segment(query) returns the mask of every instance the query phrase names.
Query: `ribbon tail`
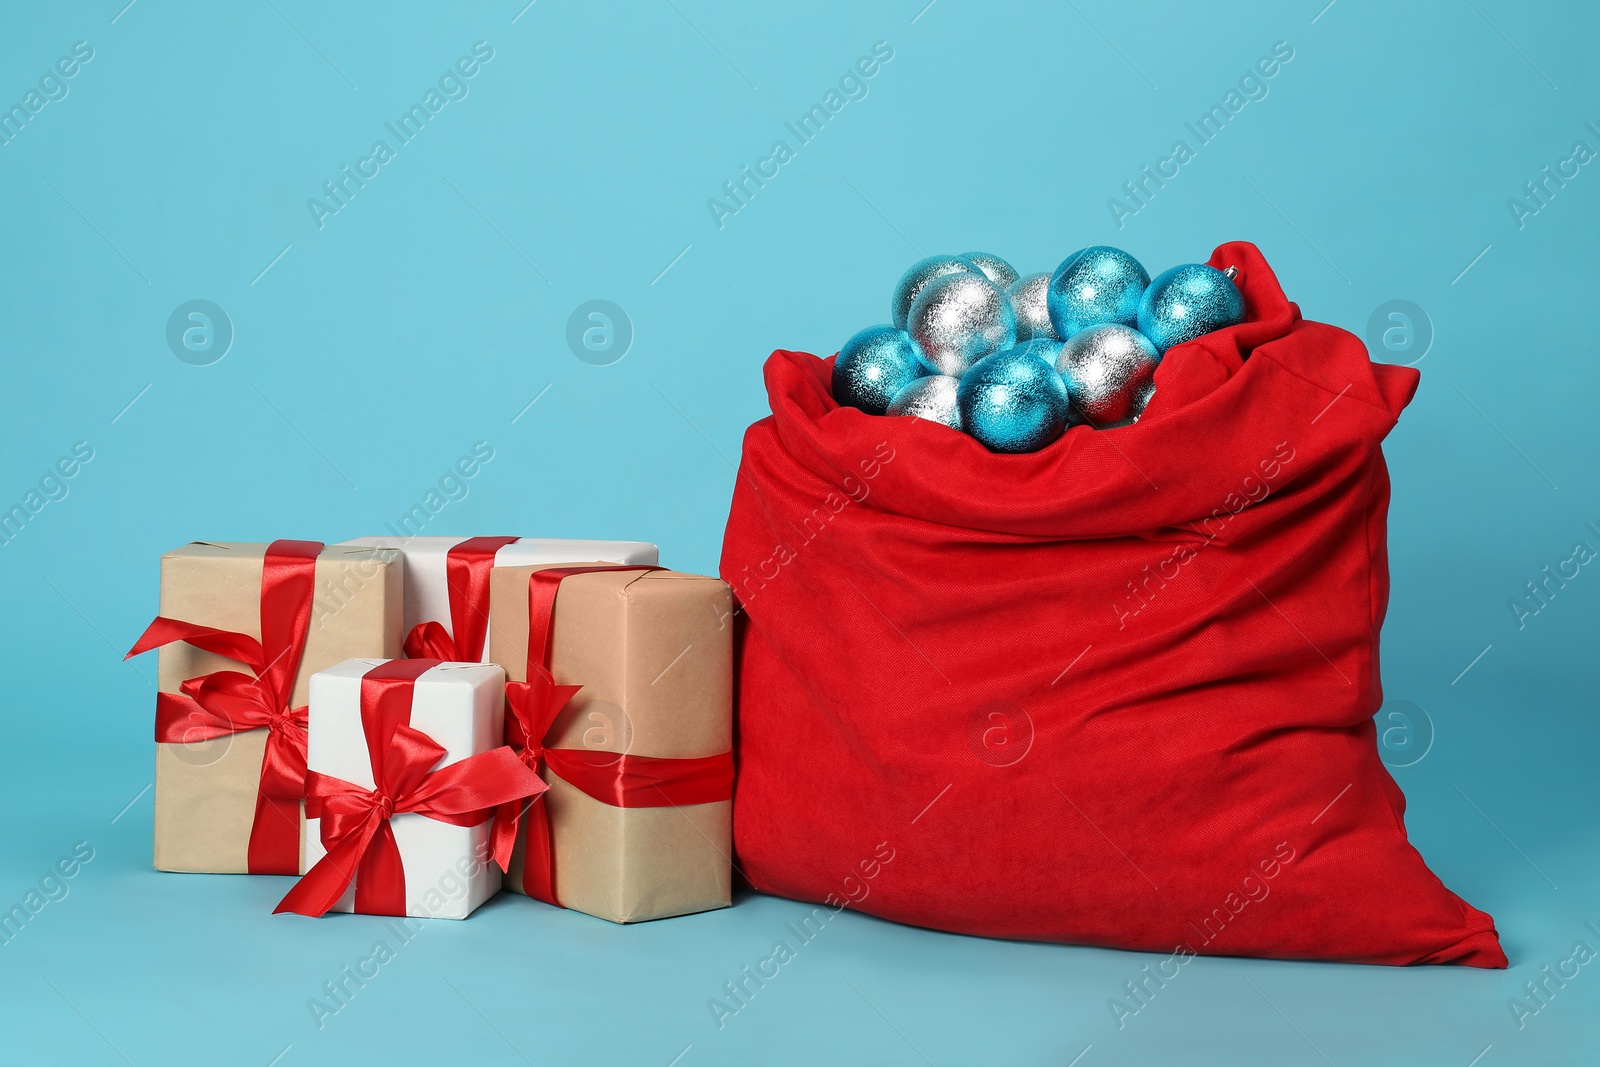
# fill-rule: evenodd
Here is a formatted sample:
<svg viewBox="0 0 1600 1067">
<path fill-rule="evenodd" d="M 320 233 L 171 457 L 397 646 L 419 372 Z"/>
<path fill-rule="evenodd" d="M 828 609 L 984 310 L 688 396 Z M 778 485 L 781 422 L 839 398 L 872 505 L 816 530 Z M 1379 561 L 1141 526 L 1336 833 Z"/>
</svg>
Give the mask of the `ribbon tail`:
<svg viewBox="0 0 1600 1067">
<path fill-rule="evenodd" d="M 491 856 L 502 872 L 508 871 L 520 827 L 525 798 L 498 806 L 496 810 L 490 836 Z"/>
<path fill-rule="evenodd" d="M 181 641 L 187 642 L 203 650 L 242 663 L 258 673 L 265 668 L 265 658 L 261 642 L 245 634 L 158 616 L 150 624 L 125 656 L 125 660 L 162 646 Z"/>
<path fill-rule="evenodd" d="M 297 875 L 300 867 L 301 817 L 301 800 L 271 796 L 258 791 L 256 808 L 249 839 L 247 855 L 247 871 L 252 874 Z"/>
<path fill-rule="evenodd" d="M 371 840 L 375 827 L 370 822 L 358 832 L 345 836 L 295 884 L 274 910 L 274 914 L 289 912 L 314 917 L 322 916 L 334 906 L 349 888 Z"/>
<path fill-rule="evenodd" d="M 555 894 L 553 841 L 551 837 L 548 804 L 542 793 L 533 800 L 527 813 L 522 888 L 527 896 L 557 906 L 561 906 Z"/>
<path fill-rule="evenodd" d="M 402 858 L 389 821 L 385 819 L 379 824 L 368 849 L 361 859 L 356 879 L 354 908 L 358 914 L 406 916 L 406 887 Z"/>
</svg>

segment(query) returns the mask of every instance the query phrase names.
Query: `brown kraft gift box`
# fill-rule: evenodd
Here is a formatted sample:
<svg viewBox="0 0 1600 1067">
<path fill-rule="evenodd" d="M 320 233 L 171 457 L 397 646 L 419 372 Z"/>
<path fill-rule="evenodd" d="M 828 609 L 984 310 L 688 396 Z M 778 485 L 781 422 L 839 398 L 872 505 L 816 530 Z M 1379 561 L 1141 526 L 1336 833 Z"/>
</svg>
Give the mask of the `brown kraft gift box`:
<svg viewBox="0 0 1600 1067">
<path fill-rule="evenodd" d="M 545 747 L 605 751 L 660 758 L 700 758 L 728 752 L 732 746 L 732 609 L 730 588 L 719 579 L 663 570 L 614 570 L 572 575 L 562 581 L 555 604 L 551 672 L 557 685 L 581 685 L 545 737 Z M 623 924 L 726 907 L 731 903 L 731 800 L 675 807 L 616 807 L 595 799 L 545 768 L 556 896 L 563 906 Z M 543 566 L 496 567 L 491 575 L 490 660 L 503 665 L 511 682 L 527 680 L 530 575 Z M 520 833 L 504 887 L 522 893 L 526 825 Z M 610 565 L 574 563 L 570 567 Z"/>
<path fill-rule="evenodd" d="M 267 734 L 264 727 L 197 742 L 157 744 L 154 807 L 154 867 L 165 872 L 247 873 L 247 855 Z M 294 682 L 292 707 L 305 706 L 310 675 L 352 657 L 393 658 L 400 654 L 402 615 L 402 554 L 393 550 L 326 546 L 315 561 L 315 596 L 305 648 Z M 261 637 L 260 616 L 265 543 L 194 542 L 164 554 L 161 567 L 160 614 L 165 617 Z M 175 694 L 184 680 L 224 670 L 251 672 L 240 663 L 177 641 L 159 649 L 158 689 Z M 301 806 L 301 871 L 305 868 Z"/>
</svg>

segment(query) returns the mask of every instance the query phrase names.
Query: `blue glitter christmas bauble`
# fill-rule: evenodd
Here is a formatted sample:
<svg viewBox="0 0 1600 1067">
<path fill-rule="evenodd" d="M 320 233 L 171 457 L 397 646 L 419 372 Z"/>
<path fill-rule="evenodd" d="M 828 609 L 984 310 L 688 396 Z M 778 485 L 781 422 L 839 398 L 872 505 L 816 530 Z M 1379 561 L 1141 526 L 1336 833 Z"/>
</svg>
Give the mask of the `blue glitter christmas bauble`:
<svg viewBox="0 0 1600 1067">
<path fill-rule="evenodd" d="M 963 428 L 956 399 L 959 379 L 945 375 L 934 374 L 918 378 L 901 389 L 888 406 L 887 413 L 892 416 L 912 416 L 939 423 L 956 430 Z"/>
<path fill-rule="evenodd" d="M 1159 275 L 1144 292 L 1138 308 L 1138 328 L 1162 354 L 1172 347 L 1215 330 L 1238 324 L 1244 320 L 1245 312 L 1243 297 L 1234 282 L 1221 271 L 1205 264 L 1189 264 L 1172 268 Z"/>
<path fill-rule="evenodd" d="M 906 328 L 926 361 L 941 373 L 959 377 L 981 358 L 1013 345 L 1017 322 L 1007 294 L 979 272 L 951 274 L 935 279 L 920 292 L 912 306 Z"/>
<path fill-rule="evenodd" d="M 1041 272 L 1020 278 L 1009 287 L 1007 294 L 1011 299 L 1017 319 L 1017 337 L 1019 342 L 1035 338 L 1059 339 L 1050 319 L 1048 307 L 1048 293 L 1051 277 L 1048 272 Z"/>
<path fill-rule="evenodd" d="M 1069 256 L 1052 275 L 1048 295 L 1049 314 L 1057 336 L 1064 340 L 1081 330 L 1094 325 L 1112 323 L 1133 326 L 1137 319 L 1140 299 L 1150 281 L 1148 274 L 1139 262 L 1126 252 L 1109 246 L 1091 246 Z"/>
<path fill-rule="evenodd" d="M 1072 422 L 1105 429 L 1135 421 L 1154 391 L 1153 374 L 1161 359 L 1156 348 L 1146 337 L 1131 328 L 1116 324 L 1101 324 L 1078 332 L 1062 346 L 1056 365 L 1071 398 Z"/>
<path fill-rule="evenodd" d="M 906 385 L 931 371 L 922 359 L 912 338 L 904 331 L 885 324 L 866 328 L 850 338 L 841 349 L 833 369 L 832 387 L 834 399 L 840 404 L 855 407 L 872 414 L 883 415 L 894 396 Z"/>
<path fill-rule="evenodd" d="M 1034 354 L 1014 348 L 996 353 L 980 361 L 962 378 L 956 395 L 964 429 L 993 452 L 1012 453 L 1035 452 L 1056 440 L 1068 426 L 1069 394 L 1059 374 Z"/>
<path fill-rule="evenodd" d="M 982 272 L 975 264 L 961 257 L 953 256 L 932 256 L 919 261 L 911 266 L 902 276 L 893 291 L 891 305 L 891 321 L 896 328 L 906 329 L 910 309 L 916 298 L 927 285 L 936 279 L 951 274 L 964 274 L 981 276 Z"/>
<path fill-rule="evenodd" d="M 1005 260 L 991 253 L 979 252 L 968 252 L 959 257 L 974 265 L 991 281 L 1003 290 L 1009 288 L 1019 277 L 1018 272 Z"/>
</svg>

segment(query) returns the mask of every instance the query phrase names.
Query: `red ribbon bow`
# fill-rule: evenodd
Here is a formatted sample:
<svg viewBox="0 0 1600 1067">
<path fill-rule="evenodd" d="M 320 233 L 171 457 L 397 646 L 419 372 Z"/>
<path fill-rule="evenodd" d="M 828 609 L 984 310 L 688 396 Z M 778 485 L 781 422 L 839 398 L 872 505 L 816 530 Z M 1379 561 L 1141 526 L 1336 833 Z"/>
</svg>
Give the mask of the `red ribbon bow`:
<svg viewBox="0 0 1600 1067">
<path fill-rule="evenodd" d="M 484 822 L 499 807 L 539 795 L 548 787 L 506 746 L 470 756 L 433 771 L 447 751 L 409 723 L 415 680 L 439 660 L 392 660 L 364 674 L 361 686 L 361 714 L 375 786 L 372 790 L 333 776 L 310 771 L 307 788 L 307 816 L 321 819 L 320 836 L 328 851 L 282 899 L 275 911 L 319 916 L 331 909 L 355 881 L 355 911 L 367 914 L 406 915 L 406 889 L 403 865 L 390 820 L 396 814 L 413 813 L 464 828 Z M 509 861 L 510 843 L 494 857 L 504 870 Z"/>
<path fill-rule="evenodd" d="M 417 624 L 405 638 L 403 649 L 406 657 L 457 662 L 477 662 L 483 659 L 486 647 L 489 601 L 489 578 L 499 549 L 518 540 L 514 537 L 474 537 L 456 544 L 448 551 L 446 565 L 451 628 L 448 632 L 439 622 L 430 620 Z"/>
<path fill-rule="evenodd" d="M 654 565 L 545 568 L 530 574 L 527 681 L 507 683 L 506 740 L 527 766 L 541 772 L 547 768 L 595 800 L 622 808 L 682 806 L 722 801 L 732 798 L 734 767 L 731 751 L 699 758 L 660 758 L 598 750 L 544 748 L 557 715 L 582 686 L 556 685 L 550 671 L 555 603 L 561 581 L 572 575 L 602 571 L 651 571 L 664 569 Z M 528 896 L 560 906 L 555 892 L 554 855 L 548 806 L 535 797 L 527 812 L 527 842 L 524 856 L 523 889 Z M 521 805 L 497 814 L 496 836 L 505 826 L 514 839 Z"/>
<path fill-rule="evenodd" d="M 190 743 L 260 728 L 268 731 L 247 855 L 247 871 L 256 874 L 297 874 L 299 869 L 300 803 L 306 784 L 306 708 L 289 706 L 309 627 L 314 593 L 315 562 L 323 547 L 320 542 L 281 540 L 270 543 L 264 557 L 260 603 L 261 641 L 245 634 L 157 616 L 125 658 L 180 640 L 247 666 L 255 676 L 226 670 L 183 681 L 180 693 L 158 692 L 154 740 L 161 743 Z"/>
<path fill-rule="evenodd" d="M 506 689 L 506 739 L 509 746 L 534 773 L 542 775 L 549 753 L 544 747 L 544 741 L 560 712 L 582 686 L 556 685 L 553 677 L 545 666 L 529 661 L 527 682 L 508 682 Z M 531 857 L 551 855 L 548 809 L 535 798 L 534 803 L 540 807 L 539 813 L 528 812 L 529 841 L 525 854 L 523 878 L 524 890 L 528 895 L 555 904 L 552 864 L 535 862 Z M 514 844 L 523 805 L 503 807 L 496 815 L 495 835 L 498 840 L 504 833 Z"/>
</svg>

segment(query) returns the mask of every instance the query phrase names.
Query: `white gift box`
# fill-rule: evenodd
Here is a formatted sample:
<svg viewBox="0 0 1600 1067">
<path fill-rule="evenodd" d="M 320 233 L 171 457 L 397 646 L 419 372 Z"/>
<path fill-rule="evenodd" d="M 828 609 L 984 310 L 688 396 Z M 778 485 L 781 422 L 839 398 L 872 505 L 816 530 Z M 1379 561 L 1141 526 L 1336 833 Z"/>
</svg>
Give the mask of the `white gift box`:
<svg viewBox="0 0 1600 1067">
<path fill-rule="evenodd" d="M 463 919 L 501 888 L 501 872 L 490 857 L 491 818 L 471 827 L 456 826 L 415 813 L 399 813 L 389 819 L 404 868 L 407 917 Z M 499 666 L 484 664 L 442 663 L 423 672 L 414 683 L 410 725 L 433 739 L 446 753 L 434 770 L 503 745 L 504 673 Z M 308 768 L 372 790 L 375 785 L 361 714 L 362 677 L 387 660 L 351 659 L 312 675 L 309 684 Z M 320 819 L 306 819 L 304 870 L 327 854 L 320 835 Z M 354 912 L 354 883 L 330 910 Z"/>
<path fill-rule="evenodd" d="M 343 545 L 400 550 L 404 557 L 403 633 L 408 634 L 420 623 L 431 621 L 441 624 L 447 631 L 452 631 L 447 565 L 448 551 L 468 538 L 423 536 L 415 537 L 376 536 L 351 539 Z M 645 542 L 531 538 L 521 538 L 497 550 L 493 566 L 502 567 L 587 562 L 655 565 L 659 561 L 658 546 Z M 486 646 L 481 660 L 488 663 Z"/>
</svg>

